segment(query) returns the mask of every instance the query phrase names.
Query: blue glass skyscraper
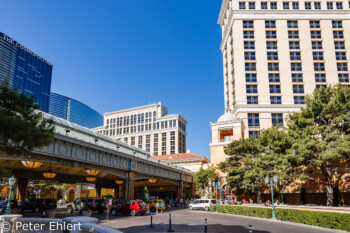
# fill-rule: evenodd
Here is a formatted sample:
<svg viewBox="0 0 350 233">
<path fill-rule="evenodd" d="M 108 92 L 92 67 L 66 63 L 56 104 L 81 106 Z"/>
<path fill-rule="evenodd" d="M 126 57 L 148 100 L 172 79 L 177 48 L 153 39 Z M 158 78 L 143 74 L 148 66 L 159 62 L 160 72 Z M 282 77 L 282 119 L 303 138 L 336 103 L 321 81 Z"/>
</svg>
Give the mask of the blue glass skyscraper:
<svg viewBox="0 0 350 233">
<path fill-rule="evenodd" d="M 40 110 L 47 112 L 49 111 L 49 103 L 51 86 L 52 72 L 53 66 L 47 61 L 31 51 L 5 34 L 0 32 L 0 82 L 6 81 L 11 87 L 16 88 L 21 92 L 29 96 L 34 96 L 36 105 L 37 103 Z"/>
<path fill-rule="evenodd" d="M 67 120 L 73 123 L 89 128 L 94 128 L 103 125 L 103 116 L 95 110 L 88 106 L 78 101 L 62 95 L 54 93 L 50 93 L 50 102 L 49 113 L 56 116 Z"/>
</svg>

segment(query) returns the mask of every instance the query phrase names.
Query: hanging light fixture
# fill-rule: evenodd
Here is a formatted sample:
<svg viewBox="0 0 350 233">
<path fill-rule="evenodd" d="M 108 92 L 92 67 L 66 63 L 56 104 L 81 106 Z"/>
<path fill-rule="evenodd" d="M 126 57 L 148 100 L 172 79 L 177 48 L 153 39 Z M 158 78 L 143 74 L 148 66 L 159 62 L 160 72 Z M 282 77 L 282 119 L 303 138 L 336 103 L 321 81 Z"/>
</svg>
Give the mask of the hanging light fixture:
<svg viewBox="0 0 350 233">
<path fill-rule="evenodd" d="M 86 173 L 90 176 L 95 176 L 99 174 L 99 171 L 91 169 L 85 169 Z"/>
<path fill-rule="evenodd" d="M 52 179 L 56 177 L 57 173 L 53 172 L 51 169 L 51 164 L 50 162 L 49 170 L 45 172 L 43 172 L 43 176 L 48 179 Z"/>
<path fill-rule="evenodd" d="M 156 179 L 149 179 L 148 181 L 153 184 L 156 183 L 157 183 L 158 180 Z"/>
<path fill-rule="evenodd" d="M 88 182 L 92 182 L 96 181 L 96 177 L 91 176 L 87 176 L 89 177 L 86 177 L 86 179 Z"/>
<path fill-rule="evenodd" d="M 42 162 L 34 161 L 22 161 L 22 164 L 26 167 L 31 169 L 35 169 L 41 167 L 43 163 Z"/>
<path fill-rule="evenodd" d="M 160 186 L 160 190 L 163 190 L 165 188 L 161 187 Z"/>
<path fill-rule="evenodd" d="M 119 185 L 123 184 L 123 180 L 116 180 L 115 183 Z"/>
</svg>

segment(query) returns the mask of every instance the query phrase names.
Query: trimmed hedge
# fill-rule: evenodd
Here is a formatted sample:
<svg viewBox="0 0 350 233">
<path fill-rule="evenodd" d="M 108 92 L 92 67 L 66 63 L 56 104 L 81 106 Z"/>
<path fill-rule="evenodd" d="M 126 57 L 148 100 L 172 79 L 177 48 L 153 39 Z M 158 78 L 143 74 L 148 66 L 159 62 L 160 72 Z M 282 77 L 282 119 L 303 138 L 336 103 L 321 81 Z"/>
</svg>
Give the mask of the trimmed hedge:
<svg viewBox="0 0 350 233">
<path fill-rule="evenodd" d="M 275 208 L 275 213 L 278 220 L 293 222 L 317 226 L 341 230 L 350 231 L 350 214 L 342 213 L 328 212 L 305 210 L 291 209 Z M 271 218 L 272 214 L 271 208 L 252 207 L 238 206 L 228 206 L 222 205 L 216 206 L 212 205 L 210 209 L 213 211 L 215 211 L 217 207 L 218 212 L 222 213 L 226 213 L 240 215 L 257 217 L 266 218 Z"/>
</svg>

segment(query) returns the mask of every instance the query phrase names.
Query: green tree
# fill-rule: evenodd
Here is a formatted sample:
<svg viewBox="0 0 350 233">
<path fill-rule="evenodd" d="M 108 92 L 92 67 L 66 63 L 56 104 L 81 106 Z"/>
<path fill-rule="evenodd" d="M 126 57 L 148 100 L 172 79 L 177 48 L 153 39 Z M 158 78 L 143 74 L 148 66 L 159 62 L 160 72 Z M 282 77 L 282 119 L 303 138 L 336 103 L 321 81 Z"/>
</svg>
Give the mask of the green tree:
<svg viewBox="0 0 350 233">
<path fill-rule="evenodd" d="M 148 203 L 146 204 L 150 203 L 150 197 L 147 186 L 145 186 L 144 189 L 141 194 L 141 200 L 142 200 L 146 203 Z"/>
<path fill-rule="evenodd" d="M 5 84 L 1 84 L 0 87 L 0 150 L 10 154 L 24 154 L 29 153 L 34 149 L 43 147 L 52 143 L 54 131 L 54 125 L 52 120 L 43 118 L 42 113 L 37 111 L 38 107 L 34 102 L 34 97 L 28 97 L 22 93 L 18 93 L 18 91 L 10 88 Z"/>
<path fill-rule="evenodd" d="M 185 196 L 185 200 L 186 199 L 190 200 L 191 199 L 191 195 L 189 190 L 186 190 Z"/>
<path fill-rule="evenodd" d="M 203 196 L 207 194 L 210 194 L 209 186 L 209 182 L 213 181 L 217 179 L 218 175 L 215 171 L 215 168 L 213 167 L 209 167 L 206 169 L 200 168 L 200 170 L 194 174 L 195 181 L 196 187 L 196 195 L 199 196 Z"/>
<path fill-rule="evenodd" d="M 337 166 L 350 158 L 350 88 L 346 88 L 340 85 L 323 88 L 314 91 L 313 95 L 306 97 L 306 107 L 301 109 L 301 113 L 295 113 L 290 115 L 290 119 L 288 125 L 290 135 L 294 138 L 293 149 L 299 160 L 312 172 L 320 170 L 325 178 L 325 185 L 327 192 L 327 206 L 333 205 L 333 190 L 339 182 L 335 175 Z"/>
</svg>

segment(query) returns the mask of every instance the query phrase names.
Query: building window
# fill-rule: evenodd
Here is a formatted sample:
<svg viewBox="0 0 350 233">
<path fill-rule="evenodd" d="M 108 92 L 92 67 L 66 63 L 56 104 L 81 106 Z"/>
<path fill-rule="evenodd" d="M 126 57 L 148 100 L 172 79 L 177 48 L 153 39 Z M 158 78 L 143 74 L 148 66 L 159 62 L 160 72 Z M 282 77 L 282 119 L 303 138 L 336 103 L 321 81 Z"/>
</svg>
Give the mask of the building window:
<svg viewBox="0 0 350 233">
<path fill-rule="evenodd" d="M 278 52 L 267 52 L 267 59 L 270 60 L 278 60 Z"/>
<path fill-rule="evenodd" d="M 280 74 L 278 73 L 270 73 L 269 76 L 269 82 L 280 82 Z"/>
<path fill-rule="evenodd" d="M 244 38 L 247 39 L 254 39 L 254 31 L 243 31 Z"/>
<path fill-rule="evenodd" d="M 290 60 L 301 60 L 301 53 L 299 52 L 290 52 Z"/>
<path fill-rule="evenodd" d="M 342 28 L 342 21 L 336 20 L 338 21 L 332 21 L 332 28 Z"/>
<path fill-rule="evenodd" d="M 324 52 L 313 52 L 313 60 L 324 60 L 323 53 Z"/>
<path fill-rule="evenodd" d="M 246 76 L 246 82 L 257 82 L 257 74 L 255 73 L 247 73 Z"/>
<path fill-rule="evenodd" d="M 304 93 L 304 86 L 302 85 L 293 85 L 293 93 L 296 94 L 300 94 Z"/>
<path fill-rule="evenodd" d="M 312 41 L 312 49 L 322 49 L 322 42 L 320 41 Z"/>
<path fill-rule="evenodd" d="M 295 20 L 291 21 L 289 21 L 291 20 L 287 21 L 287 24 L 288 28 L 298 28 L 298 21 Z"/>
<path fill-rule="evenodd" d="M 292 2 L 293 9 L 299 9 L 299 2 Z"/>
<path fill-rule="evenodd" d="M 344 38 L 343 31 L 333 31 L 333 38 L 336 39 L 343 39 Z"/>
<path fill-rule="evenodd" d="M 257 85 L 246 85 L 246 93 L 254 94 L 252 93 L 258 93 Z"/>
<path fill-rule="evenodd" d="M 258 138 L 259 136 L 259 131 L 249 131 L 249 138 Z"/>
<path fill-rule="evenodd" d="M 326 82 L 326 75 L 324 74 L 315 74 L 315 81 L 318 82 Z"/>
<path fill-rule="evenodd" d="M 270 2 L 270 9 L 277 9 L 277 2 Z"/>
<path fill-rule="evenodd" d="M 294 96 L 294 104 L 305 104 L 304 100 L 304 96 Z"/>
<path fill-rule="evenodd" d="M 255 49 L 255 42 L 253 41 L 244 41 L 244 49 Z"/>
<path fill-rule="evenodd" d="M 288 38 L 291 39 L 299 39 L 299 31 L 288 31 Z"/>
<path fill-rule="evenodd" d="M 320 21 L 316 21 L 312 20 L 308 23 L 310 24 L 310 28 L 320 28 Z"/>
<path fill-rule="evenodd" d="M 336 5 L 337 9 L 343 9 L 343 5 L 342 2 L 336 2 Z"/>
<path fill-rule="evenodd" d="M 289 44 L 289 49 L 300 49 L 300 42 L 298 41 L 290 41 Z"/>
<path fill-rule="evenodd" d="M 323 87 L 324 88 L 326 89 L 327 87 L 327 85 L 316 85 L 316 88 L 317 90 Z"/>
<path fill-rule="evenodd" d="M 245 63 L 245 71 L 256 71 L 256 63 Z"/>
<path fill-rule="evenodd" d="M 267 2 L 261 2 L 261 9 L 268 9 L 267 4 Z"/>
<path fill-rule="evenodd" d="M 249 2 L 249 9 L 255 9 L 255 2 Z"/>
<path fill-rule="evenodd" d="M 256 59 L 255 54 L 255 52 L 245 52 L 245 60 L 255 60 Z"/>
<path fill-rule="evenodd" d="M 289 6 L 289 2 L 283 2 L 283 9 L 289 9 L 290 7 Z"/>
<path fill-rule="evenodd" d="M 265 21 L 265 28 L 276 28 L 276 21 L 275 21 L 267 20 L 269 21 Z"/>
<path fill-rule="evenodd" d="M 281 90 L 280 85 L 269 85 L 270 90 L 270 94 L 276 94 L 281 93 Z"/>
<path fill-rule="evenodd" d="M 258 96 L 247 96 L 247 104 L 258 104 Z"/>
<path fill-rule="evenodd" d="M 335 41 L 334 43 L 335 49 L 345 49 L 345 43 L 342 41 Z"/>
<path fill-rule="evenodd" d="M 297 74 L 293 73 L 292 76 L 292 82 L 303 82 L 303 75 L 299 73 L 300 74 Z"/>
<path fill-rule="evenodd" d="M 270 100 L 271 104 L 281 104 L 281 96 L 270 96 Z"/>
<path fill-rule="evenodd" d="M 275 41 L 268 41 L 266 42 L 267 48 L 268 50 L 273 49 L 277 49 L 277 42 Z"/>
<path fill-rule="evenodd" d="M 333 9 L 333 2 L 327 2 L 327 9 Z"/>
<path fill-rule="evenodd" d="M 276 39 L 277 37 L 277 32 L 275 31 L 266 31 L 266 39 Z"/>
<path fill-rule="evenodd" d="M 321 39 L 321 31 L 313 31 L 309 32 L 311 33 L 311 38 L 314 39 Z"/>
<path fill-rule="evenodd" d="M 338 74 L 339 83 L 340 82 L 349 82 L 349 74 Z"/>
<path fill-rule="evenodd" d="M 314 2 L 314 9 L 321 9 L 321 3 L 319 2 Z"/>
<path fill-rule="evenodd" d="M 248 113 L 248 126 L 251 127 L 259 127 L 260 125 L 259 118 L 259 114 L 257 113 Z"/>
<path fill-rule="evenodd" d="M 337 70 L 340 71 L 348 71 L 348 68 L 347 63 L 337 63 Z"/>
<path fill-rule="evenodd" d="M 243 21 L 243 28 L 254 28 L 254 21 Z"/>
<path fill-rule="evenodd" d="M 302 64 L 300 63 L 291 63 L 291 70 L 294 71 L 302 71 Z"/>
<path fill-rule="evenodd" d="M 246 2 L 239 2 L 239 9 L 246 9 Z"/>
<path fill-rule="evenodd" d="M 314 63 L 314 71 L 324 71 L 325 69 L 324 63 Z"/>
<path fill-rule="evenodd" d="M 268 71 L 279 71 L 279 63 L 268 63 Z"/>
<path fill-rule="evenodd" d="M 283 114 L 281 113 L 272 113 L 271 115 L 272 121 L 272 125 L 275 126 L 282 125 L 283 127 Z"/>
<path fill-rule="evenodd" d="M 305 2 L 305 9 L 311 9 L 311 2 Z"/>
</svg>

